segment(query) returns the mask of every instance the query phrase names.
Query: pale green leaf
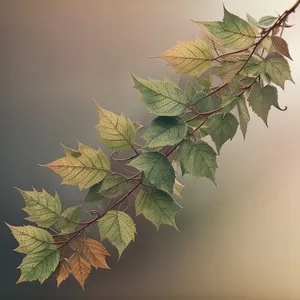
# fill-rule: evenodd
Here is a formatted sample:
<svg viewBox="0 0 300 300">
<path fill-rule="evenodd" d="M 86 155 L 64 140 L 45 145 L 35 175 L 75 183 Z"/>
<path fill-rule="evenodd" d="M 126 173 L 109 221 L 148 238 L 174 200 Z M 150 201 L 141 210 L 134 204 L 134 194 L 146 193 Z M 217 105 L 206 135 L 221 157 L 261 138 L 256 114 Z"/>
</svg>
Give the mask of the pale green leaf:
<svg viewBox="0 0 300 300">
<path fill-rule="evenodd" d="M 184 140 L 180 145 L 178 151 L 179 158 L 181 166 L 184 172 L 182 173 L 186 173 L 196 177 L 207 177 L 215 183 L 215 174 L 217 166 L 216 159 L 216 154 L 212 147 L 211 147 L 205 142 L 193 142 L 188 140 Z"/>
<path fill-rule="evenodd" d="M 64 211 L 58 221 L 56 225 L 55 223 L 55 227 L 62 231 L 60 232 L 62 233 L 70 233 L 74 231 L 79 224 L 78 223 L 80 220 L 82 212 L 82 210 L 81 206 L 72 206 L 74 207 L 70 207 L 65 210 Z"/>
<path fill-rule="evenodd" d="M 110 198 L 115 198 L 120 196 L 130 189 L 131 185 L 130 183 L 125 176 L 117 174 L 114 174 L 107 176 L 104 180 L 98 193 L 105 197 Z"/>
<path fill-rule="evenodd" d="M 258 22 L 258 25 L 264 27 L 268 27 L 274 24 L 275 22 L 278 18 L 273 16 L 265 16 L 261 18 L 260 18 Z"/>
<path fill-rule="evenodd" d="M 135 141 L 136 129 L 132 121 L 128 118 L 126 119 L 123 115 L 119 116 L 110 111 L 106 110 L 102 108 L 96 103 L 98 109 L 100 121 L 97 127 L 100 134 L 101 143 L 102 143 L 112 150 L 121 151 L 126 150 L 132 147 Z"/>
<path fill-rule="evenodd" d="M 271 38 L 272 44 L 274 48 L 274 50 L 287 57 L 292 60 L 291 56 L 290 55 L 288 45 L 286 41 L 281 37 L 277 36 L 272 36 Z"/>
<path fill-rule="evenodd" d="M 194 96 L 197 92 L 197 89 L 196 89 L 191 81 L 188 81 L 188 82 L 185 87 L 184 91 L 186 98 L 190 104 L 191 102 L 192 104 L 192 100 Z"/>
<path fill-rule="evenodd" d="M 29 226 L 14 226 L 7 224 L 16 240 L 18 241 L 19 245 L 15 250 L 16 252 L 27 254 L 41 251 L 48 247 L 50 243 L 54 242 L 54 241 L 50 233 L 40 228 L 28 225 Z"/>
<path fill-rule="evenodd" d="M 206 123 L 206 127 L 204 130 L 210 135 L 216 146 L 218 153 L 220 153 L 220 150 L 223 144 L 227 141 L 232 139 L 236 133 L 239 124 L 236 118 L 233 114 L 229 113 L 228 113 L 224 116 L 221 114 L 217 114 L 210 117 Z"/>
<path fill-rule="evenodd" d="M 274 83 L 284 89 L 284 84 L 286 80 L 290 80 L 290 81 L 294 82 L 292 78 L 290 69 L 289 65 L 287 61 L 281 54 L 274 52 L 269 54 L 268 55 L 264 62 L 265 70 L 271 78 Z"/>
<path fill-rule="evenodd" d="M 175 68 L 177 72 L 183 73 L 195 77 L 199 76 L 209 68 L 213 59 L 212 51 L 211 50 L 206 43 L 199 38 L 197 38 L 194 42 L 190 42 L 186 41 L 180 42 L 171 48 L 160 55 L 159 57 L 165 59 L 169 64 Z"/>
<path fill-rule="evenodd" d="M 78 185 L 80 190 L 90 187 L 100 182 L 104 177 L 110 173 L 110 162 L 99 147 L 98 151 L 97 151 L 81 143 L 78 143 L 79 147 L 77 151 L 72 149 L 73 153 L 77 153 L 75 157 L 74 154 L 70 155 L 70 150 L 66 151 L 65 147 L 65 151 L 66 157 L 58 159 L 44 166 L 49 168 L 59 175 L 63 178 L 62 184 L 74 185 Z"/>
<path fill-rule="evenodd" d="M 163 81 L 153 80 L 152 79 L 146 80 L 137 77 L 132 74 L 134 82 L 134 87 L 140 92 L 142 100 L 149 111 L 157 115 L 162 116 L 176 116 L 182 113 L 188 106 L 188 101 L 183 90 L 176 86 L 174 83 L 167 79 Z"/>
<path fill-rule="evenodd" d="M 247 99 L 254 112 L 263 120 L 267 127 L 268 125 L 268 121 L 267 121 L 269 113 L 270 110 L 272 105 L 278 107 L 278 100 L 277 90 L 274 86 L 268 85 L 263 88 L 261 87 L 259 83 L 255 83 L 252 87 L 250 91 L 250 93 Z"/>
<path fill-rule="evenodd" d="M 224 6 L 224 15 L 223 22 L 196 22 L 200 25 L 206 27 L 207 31 L 208 29 L 212 35 L 221 40 L 222 44 L 225 48 L 236 49 L 241 49 L 250 47 L 255 41 L 256 36 L 254 31 L 251 25 L 241 18 L 227 11 Z"/>
<path fill-rule="evenodd" d="M 174 219 L 176 214 L 179 210 L 181 208 L 168 193 L 157 189 L 150 190 L 145 188 L 140 190 L 140 191 L 136 198 L 135 202 L 136 216 L 143 214 L 146 219 L 153 223 L 158 230 L 161 224 L 166 224 L 175 227 L 177 230 L 177 227 Z"/>
<path fill-rule="evenodd" d="M 39 226 L 47 228 L 53 225 L 57 221 L 60 216 L 61 212 L 61 203 L 59 197 L 56 192 L 54 197 L 47 192 L 43 189 L 39 192 L 33 188 L 33 191 L 23 191 L 18 189 L 25 201 L 26 206 L 22 209 L 29 215 L 26 219 L 37 224 Z"/>
<path fill-rule="evenodd" d="M 171 163 L 162 153 L 156 152 L 146 152 L 148 153 L 143 153 L 129 163 L 128 165 L 134 167 L 140 171 L 144 173 L 146 180 L 147 180 L 156 187 L 171 194 L 173 190 L 173 186 L 175 181 L 175 173 Z"/>
<path fill-rule="evenodd" d="M 169 145 L 174 145 L 184 139 L 186 135 L 187 131 L 187 127 L 184 121 L 179 117 L 175 117 L 161 116 L 154 119 L 150 124 L 146 131 L 141 137 L 147 142 L 145 147 L 155 148 L 153 147 L 161 147 Z"/>
<path fill-rule="evenodd" d="M 21 276 L 18 283 L 28 281 L 28 282 L 38 280 L 42 283 L 50 276 L 52 272 L 54 272 L 59 263 L 60 255 L 60 251 L 55 247 L 51 245 L 41 251 L 32 253 L 26 255 L 18 268 L 19 268 L 21 272 Z"/>
<path fill-rule="evenodd" d="M 110 210 L 98 221 L 98 225 L 101 237 L 102 240 L 106 238 L 118 249 L 119 255 L 119 259 L 123 252 L 132 240 L 134 241 L 136 230 L 135 224 L 132 219 L 129 215 L 122 211 Z"/>
<path fill-rule="evenodd" d="M 247 21 L 251 24 L 255 26 L 259 25 L 258 24 L 257 20 L 251 16 L 251 15 L 247 13 L 246 18 L 247 16 Z"/>
<path fill-rule="evenodd" d="M 239 98 L 237 102 L 237 106 L 239 119 L 240 128 L 242 132 L 244 138 L 245 140 L 248 124 L 250 121 L 250 117 L 248 109 L 246 102 L 244 98 Z"/>
</svg>

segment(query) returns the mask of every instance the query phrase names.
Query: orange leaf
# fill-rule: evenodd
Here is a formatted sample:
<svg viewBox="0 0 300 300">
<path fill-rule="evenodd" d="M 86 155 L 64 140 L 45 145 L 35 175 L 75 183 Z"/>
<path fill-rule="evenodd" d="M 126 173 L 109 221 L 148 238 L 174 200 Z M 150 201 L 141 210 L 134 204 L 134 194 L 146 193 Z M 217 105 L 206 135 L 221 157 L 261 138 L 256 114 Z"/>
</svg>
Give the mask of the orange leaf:
<svg viewBox="0 0 300 300">
<path fill-rule="evenodd" d="M 97 241 L 90 238 L 86 238 L 82 239 L 82 245 L 81 250 L 82 252 L 93 266 L 97 269 L 97 268 L 110 269 L 106 262 L 106 256 L 110 256 L 110 255 L 103 245 Z"/>
<path fill-rule="evenodd" d="M 62 281 L 66 280 L 71 272 L 71 268 L 66 260 L 63 260 L 60 264 L 58 270 L 57 279 L 56 277 L 57 283 L 57 287 L 59 287 L 62 282 Z"/>
<path fill-rule="evenodd" d="M 72 273 L 76 280 L 78 281 L 84 291 L 84 284 L 86 279 L 89 275 L 91 271 L 91 264 L 85 259 L 84 259 L 80 253 L 77 252 L 73 254 L 72 255 L 69 259 L 69 263 L 72 269 Z"/>
</svg>

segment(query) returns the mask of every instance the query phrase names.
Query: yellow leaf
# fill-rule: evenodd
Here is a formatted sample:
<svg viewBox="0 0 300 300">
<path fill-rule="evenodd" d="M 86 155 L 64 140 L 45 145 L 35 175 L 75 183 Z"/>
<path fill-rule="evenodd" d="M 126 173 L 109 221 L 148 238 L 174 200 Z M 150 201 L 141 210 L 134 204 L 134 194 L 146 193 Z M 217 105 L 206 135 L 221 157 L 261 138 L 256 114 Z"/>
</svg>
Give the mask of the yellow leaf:
<svg viewBox="0 0 300 300">
<path fill-rule="evenodd" d="M 65 258 L 60 264 L 58 268 L 57 279 L 56 277 L 57 283 L 57 287 L 59 287 L 62 282 L 68 278 L 70 273 L 72 273 L 71 268 L 71 267 L 66 260 Z"/>
<path fill-rule="evenodd" d="M 193 42 L 183 41 L 174 46 L 160 55 L 159 57 L 165 59 L 169 64 L 175 68 L 177 72 L 184 73 L 191 76 L 200 76 L 204 72 L 208 70 L 211 64 L 213 57 L 211 50 L 206 43 L 199 38 L 198 38 Z"/>
<path fill-rule="evenodd" d="M 78 143 L 80 149 L 74 150 L 63 146 L 66 156 L 43 166 L 50 168 L 56 173 L 60 175 L 63 179 L 62 184 L 74 185 L 78 185 L 80 190 L 90 187 L 101 181 L 110 171 L 110 165 L 109 161 L 99 147 L 98 151 L 97 151 L 85 145 Z"/>
<path fill-rule="evenodd" d="M 87 260 L 82 257 L 80 253 L 76 252 L 69 258 L 69 263 L 72 269 L 72 273 L 75 278 L 81 286 L 84 291 L 84 285 L 85 281 L 89 275 L 91 271 L 91 265 Z"/>
</svg>

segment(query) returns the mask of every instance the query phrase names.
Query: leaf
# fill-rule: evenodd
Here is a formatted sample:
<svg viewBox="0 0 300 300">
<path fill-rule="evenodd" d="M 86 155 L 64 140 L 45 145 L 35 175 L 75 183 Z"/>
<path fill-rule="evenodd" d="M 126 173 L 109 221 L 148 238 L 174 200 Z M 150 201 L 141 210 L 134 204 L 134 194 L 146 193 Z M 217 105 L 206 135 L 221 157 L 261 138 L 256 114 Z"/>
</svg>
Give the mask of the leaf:
<svg viewBox="0 0 300 300">
<path fill-rule="evenodd" d="M 56 225 L 56 229 L 57 228 L 63 233 L 68 234 L 66 233 L 71 233 L 75 230 L 78 225 L 78 223 L 80 220 L 82 212 L 82 210 L 81 206 L 74 206 L 66 209 L 62 214 Z"/>
<path fill-rule="evenodd" d="M 163 191 L 156 189 L 148 190 L 150 189 L 141 189 L 135 201 L 136 216 L 143 214 L 146 219 L 153 223 L 158 230 L 161 224 L 166 224 L 177 228 L 175 221 L 175 216 L 181 207 L 179 206 L 169 194 Z"/>
<path fill-rule="evenodd" d="M 188 81 L 187 85 L 185 87 L 184 91 L 186 98 L 189 103 L 192 103 L 192 100 L 194 96 L 197 92 L 196 88 L 194 86 L 191 81 Z"/>
<path fill-rule="evenodd" d="M 206 27 L 202 26 L 202 30 L 204 34 L 204 39 L 208 47 L 212 49 L 216 52 L 217 55 L 219 55 L 219 52 L 224 53 L 225 51 L 221 41 L 218 39 L 207 30 Z"/>
<path fill-rule="evenodd" d="M 278 102 L 277 101 L 278 97 L 277 94 L 277 90 L 274 86 L 268 85 L 263 88 L 262 89 L 259 83 L 255 83 L 252 87 L 250 91 L 250 93 L 247 100 L 255 113 L 263 120 L 266 125 L 267 126 L 268 126 L 268 122 L 267 121 L 269 112 L 272 105 L 274 106 L 278 106 Z"/>
<path fill-rule="evenodd" d="M 188 106 L 188 102 L 185 95 L 183 91 L 168 79 L 161 81 L 149 79 L 150 80 L 145 80 L 132 75 L 134 82 L 134 87 L 140 92 L 142 100 L 149 111 L 157 115 L 162 116 L 176 116 L 182 113 Z"/>
<path fill-rule="evenodd" d="M 54 241 L 50 233 L 40 228 L 28 225 L 29 226 L 13 226 L 6 223 L 6 224 L 10 229 L 13 235 L 16 239 L 20 245 L 15 249 L 16 252 L 27 254 L 41 251 L 47 248 L 50 243 L 54 242 Z"/>
<path fill-rule="evenodd" d="M 135 139 L 136 131 L 135 127 L 132 121 L 128 118 L 126 119 L 123 115 L 119 116 L 110 111 L 106 110 L 102 108 L 96 103 L 98 109 L 100 121 L 97 126 L 97 130 L 99 131 L 101 139 L 101 143 L 102 143 L 112 150 L 121 151 L 126 150 L 132 147 L 134 143 Z"/>
<path fill-rule="evenodd" d="M 147 141 L 145 147 L 161 147 L 169 145 L 174 145 L 184 139 L 186 135 L 187 131 L 187 127 L 184 121 L 179 117 L 174 117 L 162 116 L 154 119 L 150 124 L 148 128 L 145 133 L 141 137 Z"/>
<path fill-rule="evenodd" d="M 61 261 L 58 267 L 58 271 L 56 279 L 57 281 L 57 287 L 59 287 L 62 282 L 68 278 L 70 273 L 72 273 L 71 267 L 68 262 L 67 263 L 66 259 L 65 259 Z"/>
<path fill-rule="evenodd" d="M 269 16 L 265 16 L 261 18 L 260 18 L 258 22 L 258 25 L 264 27 L 268 27 L 274 24 L 277 19 L 278 19 L 277 17 Z"/>
<path fill-rule="evenodd" d="M 247 12 L 247 21 L 251 24 L 255 26 L 259 25 L 258 24 L 258 23 L 255 18 L 254 18 L 249 14 Z"/>
<path fill-rule="evenodd" d="M 197 37 L 196 42 L 190 42 L 184 41 L 179 43 L 163 53 L 158 57 L 165 59 L 169 64 L 175 68 L 177 72 L 183 73 L 192 76 L 198 77 L 210 67 L 213 57 L 211 50 L 206 43 Z"/>
<path fill-rule="evenodd" d="M 278 36 L 272 36 L 271 38 L 272 44 L 274 48 L 274 50 L 287 57 L 292 60 L 291 56 L 290 55 L 287 42 L 282 38 Z"/>
<path fill-rule="evenodd" d="M 264 62 L 265 70 L 271 78 L 274 83 L 284 89 L 284 84 L 286 80 L 290 80 L 290 81 L 294 82 L 292 78 L 290 68 L 288 63 L 286 59 L 281 55 L 278 53 L 275 52 L 268 54 Z"/>
<path fill-rule="evenodd" d="M 239 73 L 243 75 L 248 76 L 256 75 L 261 69 L 260 65 L 260 61 L 252 56 L 249 60 L 250 53 L 246 52 L 243 54 L 236 54 L 228 56 L 218 61 L 222 64 L 219 66 L 215 66 L 211 68 L 211 72 L 222 79 L 224 83 L 230 82 L 235 76 Z"/>
<path fill-rule="evenodd" d="M 238 102 L 237 100 L 237 105 L 239 120 L 240 128 L 242 132 L 244 138 L 245 140 L 248 124 L 250 121 L 250 117 L 248 109 L 246 102 L 244 98 L 239 98 Z"/>
<path fill-rule="evenodd" d="M 110 165 L 109 161 L 99 147 L 98 151 L 97 151 L 81 143 L 78 143 L 79 147 L 78 151 L 72 149 L 73 154 L 70 154 L 70 150 L 64 146 L 63 147 L 65 151 L 66 157 L 58 159 L 44 166 L 49 168 L 59 175 L 63 178 L 62 184 L 74 185 L 78 185 L 80 190 L 90 187 L 100 182 L 105 176 L 109 174 L 110 170 Z M 76 156 L 73 155 L 76 153 Z"/>
<path fill-rule="evenodd" d="M 87 194 L 84 199 L 85 202 L 92 202 L 101 200 L 105 197 L 98 193 L 103 183 L 103 180 L 89 188 L 89 190 Z"/>
<path fill-rule="evenodd" d="M 85 257 L 87 258 L 91 265 L 95 267 L 95 268 L 110 269 L 106 262 L 106 256 L 110 256 L 110 255 L 103 245 L 97 241 L 90 238 L 84 238 L 80 241 L 81 243 L 80 250 Z"/>
<path fill-rule="evenodd" d="M 51 245 L 41 251 L 32 253 L 26 255 L 18 268 L 21 270 L 21 276 L 17 283 L 28 281 L 28 282 L 38 280 L 42 283 L 50 276 L 52 272 L 54 272 L 59 263 L 60 255 L 59 250 L 55 247 Z"/>
<path fill-rule="evenodd" d="M 89 275 L 91 271 L 91 264 L 84 258 L 82 256 L 79 252 L 76 252 L 72 254 L 72 255 L 69 259 L 69 263 L 71 267 L 72 271 L 72 273 L 75 278 L 81 286 L 84 291 L 84 285 L 85 281 Z"/>
<path fill-rule="evenodd" d="M 127 178 L 121 175 L 117 174 L 114 174 L 107 176 L 104 180 L 98 193 L 105 197 L 110 198 L 115 198 L 121 196 L 125 192 L 129 190 L 130 186 L 129 181 L 128 183 Z"/>
<path fill-rule="evenodd" d="M 233 114 L 229 113 L 227 113 L 224 117 L 220 114 L 212 115 L 214 116 L 210 117 L 206 123 L 207 128 L 205 128 L 205 131 L 210 135 L 216 146 L 218 153 L 220 153 L 220 150 L 223 144 L 230 139 L 231 141 L 237 131 L 238 123 L 238 122 L 236 118 Z"/>
<path fill-rule="evenodd" d="M 125 249 L 131 241 L 134 241 L 136 230 L 135 224 L 132 219 L 129 215 L 122 211 L 110 210 L 100 219 L 99 218 L 98 224 L 101 237 L 102 240 L 106 238 L 118 249 L 119 255 L 119 259 Z"/>
<path fill-rule="evenodd" d="M 143 153 L 129 163 L 128 165 L 134 167 L 140 171 L 144 173 L 146 180 L 147 180 L 156 187 L 171 194 L 173 190 L 173 186 L 175 181 L 175 173 L 171 163 L 162 153 L 156 152 L 146 152 L 148 153 Z"/>
<path fill-rule="evenodd" d="M 253 29 L 251 25 L 244 20 L 237 16 L 227 11 L 224 6 L 224 15 L 223 22 L 197 22 L 200 26 L 204 26 L 213 35 L 217 38 L 221 40 L 222 44 L 225 48 L 236 49 L 241 49 L 250 47 L 254 42 L 256 37 Z"/>
<path fill-rule="evenodd" d="M 216 154 L 212 147 L 211 147 L 205 142 L 193 142 L 188 140 L 184 140 L 180 145 L 178 151 L 181 167 L 182 165 L 184 172 L 196 177 L 206 177 L 211 180 L 215 183 L 215 174 L 217 166 L 216 159 Z"/>
<path fill-rule="evenodd" d="M 218 97 L 214 96 L 208 96 L 208 94 L 204 92 L 201 91 L 194 95 L 192 103 L 194 107 L 196 107 L 199 112 L 208 112 L 216 109 L 220 107 L 221 105 L 221 101 Z"/>
<path fill-rule="evenodd" d="M 36 191 L 38 190 L 33 189 L 33 191 L 23 191 L 18 189 L 25 201 L 26 207 L 22 209 L 30 216 L 26 218 L 28 221 L 36 223 L 39 226 L 46 228 L 48 228 L 53 225 L 57 221 L 60 216 L 61 212 L 61 203 L 58 195 L 56 193 L 54 197 L 48 193 L 44 189 L 40 192 Z"/>
<path fill-rule="evenodd" d="M 181 198 L 181 193 L 184 188 L 184 184 L 183 186 L 176 178 L 175 181 L 175 182 L 173 190 L 173 194 L 175 194 L 177 196 Z"/>
</svg>

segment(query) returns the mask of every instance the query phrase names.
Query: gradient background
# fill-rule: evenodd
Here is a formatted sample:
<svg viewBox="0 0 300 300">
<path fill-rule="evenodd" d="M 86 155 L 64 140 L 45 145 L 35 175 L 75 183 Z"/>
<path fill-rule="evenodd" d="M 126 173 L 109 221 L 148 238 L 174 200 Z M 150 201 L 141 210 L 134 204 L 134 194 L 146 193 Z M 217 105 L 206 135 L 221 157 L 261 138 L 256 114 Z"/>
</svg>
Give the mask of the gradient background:
<svg viewBox="0 0 300 300">
<path fill-rule="evenodd" d="M 292 57 L 291 67 L 296 86 L 287 81 L 286 91 L 279 90 L 280 106 L 288 105 L 288 111 L 282 112 L 272 109 L 269 119 L 270 129 L 266 128 L 261 120 L 253 113 L 246 142 L 239 131 L 232 142 L 226 143 L 218 160 L 217 188 L 208 180 L 202 179 L 195 181 L 188 177 L 183 179 L 186 188 L 180 201 L 184 208 L 178 215 L 177 221 L 180 233 L 165 225 L 157 234 L 154 226 L 140 217 L 136 218 L 138 233 L 135 242 L 130 245 L 118 263 L 116 249 L 107 246 L 112 255 L 109 261 L 113 271 L 94 271 L 86 283 L 86 291 L 82 292 L 73 279 L 64 283 L 57 290 L 54 277 L 41 286 L 37 283 L 14 285 L 20 273 L 15 269 L 21 261 L 21 255 L 11 251 L 17 244 L 2 221 L 15 225 L 22 225 L 25 214 L 20 210 L 24 205 L 20 195 L 12 186 L 27 190 L 33 185 L 39 189 L 43 187 L 51 193 L 56 189 L 62 198 L 64 207 L 75 205 L 82 197 L 77 188 L 60 186 L 61 179 L 49 170 L 37 166 L 63 156 L 59 142 L 76 149 L 78 140 L 95 148 L 98 144 L 98 134 L 94 127 L 99 120 L 93 101 L 93 96 L 100 105 L 117 113 L 122 111 L 132 119 L 147 124 L 151 118 L 139 101 L 137 92 L 132 88 L 131 71 L 140 77 L 162 79 L 165 75 L 176 82 L 180 78 L 163 60 L 149 59 L 149 55 L 156 55 L 169 48 L 178 40 L 192 40 L 201 33 L 200 28 L 188 20 L 218 20 L 222 18 L 222 0 L 155 0 L 151 1 L 137 0 L 118 1 L 66 0 L 0 0 L 1 62 L 1 119 L 1 263 L 0 298 L 9 299 L 176 299 L 300 299 L 300 186 L 299 179 L 300 159 L 300 101 L 299 97 L 300 77 L 300 10 L 289 19 L 297 25 L 283 34 L 289 44 Z M 243 1 L 225 0 L 228 10 L 243 17 L 248 12 L 255 17 L 282 12 L 293 4 L 294 0 Z"/>
</svg>

